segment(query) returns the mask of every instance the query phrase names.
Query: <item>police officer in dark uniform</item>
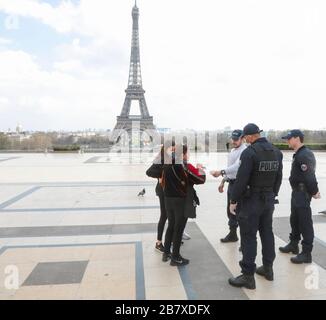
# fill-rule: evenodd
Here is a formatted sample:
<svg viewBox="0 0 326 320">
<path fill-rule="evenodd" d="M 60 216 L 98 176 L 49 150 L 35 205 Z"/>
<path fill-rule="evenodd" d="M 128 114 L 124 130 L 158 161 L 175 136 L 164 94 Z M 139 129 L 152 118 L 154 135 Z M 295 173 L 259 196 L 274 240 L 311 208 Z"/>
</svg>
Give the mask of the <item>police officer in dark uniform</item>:
<svg viewBox="0 0 326 320">
<path fill-rule="evenodd" d="M 243 130 L 243 136 L 250 145 L 242 154 L 240 160 L 241 162 L 231 197 L 230 211 L 235 213 L 237 205 L 241 204 L 240 212 L 238 214 L 241 238 L 241 245 L 243 256 L 240 266 L 242 270 L 242 274 L 238 277 L 229 279 L 229 284 L 236 287 L 244 287 L 250 289 L 255 289 L 256 287 L 254 276 L 255 272 L 268 280 L 272 281 L 274 276 L 272 267 L 275 259 L 275 244 L 272 226 L 275 199 L 278 194 L 282 180 L 282 173 L 283 167 L 282 163 L 283 157 L 282 153 L 265 138 L 261 137 L 261 131 L 256 124 L 248 124 Z M 259 231 L 262 245 L 263 265 L 257 269 L 255 263 L 257 252 L 257 231 Z"/>
<path fill-rule="evenodd" d="M 315 174 L 316 162 L 313 152 L 304 145 L 304 134 L 299 130 L 291 130 L 283 139 L 287 140 L 289 147 L 295 151 L 293 158 L 291 173 L 290 178 L 290 182 L 292 189 L 290 222 L 291 226 L 290 241 L 285 247 L 280 247 L 279 250 L 284 253 L 290 253 L 297 254 L 296 256 L 291 258 L 291 262 L 297 264 L 308 263 L 312 263 L 312 255 L 311 255 L 313 247 L 314 233 L 312 217 L 312 213 L 310 205 L 312 197 L 316 199 L 320 199 L 320 195 Z M 302 234 L 302 251 L 299 255 L 299 248 L 298 244 L 301 239 Z"/>
</svg>

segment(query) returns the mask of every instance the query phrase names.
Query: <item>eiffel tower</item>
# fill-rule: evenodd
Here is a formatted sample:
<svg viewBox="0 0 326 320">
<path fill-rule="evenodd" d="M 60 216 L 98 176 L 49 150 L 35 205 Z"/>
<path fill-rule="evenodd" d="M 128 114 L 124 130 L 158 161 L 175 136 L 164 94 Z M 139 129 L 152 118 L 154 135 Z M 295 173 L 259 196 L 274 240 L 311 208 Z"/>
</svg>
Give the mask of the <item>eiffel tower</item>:
<svg viewBox="0 0 326 320">
<path fill-rule="evenodd" d="M 129 75 L 128 86 L 125 91 L 126 95 L 123 107 L 120 116 L 117 117 L 117 122 L 114 131 L 114 140 L 118 142 L 123 132 L 128 132 L 129 136 L 132 134 L 132 128 L 136 128 L 141 132 L 147 130 L 155 130 L 155 127 L 153 123 L 153 117 L 150 116 L 145 99 L 145 90 L 143 89 L 142 82 L 140 59 L 139 32 L 139 9 L 137 6 L 137 1 L 135 0 L 135 5 L 132 10 L 132 17 L 133 21 L 132 36 L 131 53 Z M 140 115 L 138 116 L 134 115 L 130 115 L 131 105 L 132 101 L 139 101 Z"/>
</svg>

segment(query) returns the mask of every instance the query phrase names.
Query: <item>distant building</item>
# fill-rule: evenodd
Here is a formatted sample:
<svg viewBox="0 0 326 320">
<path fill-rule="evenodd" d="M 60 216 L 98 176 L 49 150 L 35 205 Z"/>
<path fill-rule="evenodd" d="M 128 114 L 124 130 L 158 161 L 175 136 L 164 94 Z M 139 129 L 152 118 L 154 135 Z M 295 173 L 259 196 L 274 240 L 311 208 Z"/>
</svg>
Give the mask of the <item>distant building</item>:
<svg viewBox="0 0 326 320">
<path fill-rule="evenodd" d="M 20 124 L 18 124 L 16 128 L 16 133 L 18 133 L 18 134 L 23 132 L 23 126 Z"/>
<path fill-rule="evenodd" d="M 21 141 L 25 140 L 30 139 L 31 136 L 32 135 L 27 132 L 22 131 L 22 126 L 17 126 L 16 129 L 16 131 L 11 131 L 11 129 L 7 129 L 9 130 L 5 133 L 4 134 L 10 139 L 14 140 Z"/>
</svg>

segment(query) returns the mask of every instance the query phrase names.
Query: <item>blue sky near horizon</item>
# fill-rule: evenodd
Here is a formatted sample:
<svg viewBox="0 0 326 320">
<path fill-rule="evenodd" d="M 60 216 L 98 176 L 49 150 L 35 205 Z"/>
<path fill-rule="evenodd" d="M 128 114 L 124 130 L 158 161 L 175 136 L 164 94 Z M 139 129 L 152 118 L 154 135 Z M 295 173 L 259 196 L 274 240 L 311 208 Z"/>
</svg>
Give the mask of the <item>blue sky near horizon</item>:
<svg viewBox="0 0 326 320">
<path fill-rule="evenodd" d="M 55 30 L 39 21 L 29 17 L 19 17 L 19 28 L 11 30 L 6 29 L 4 23 L 0 23 L 0 37 L 6 38 L 11 40 L 10 49 L 17 50 L 22 50 L 36 57 L 39 62 L 41 62 L 42 66 L 46 68 L 50 66 L 51 61 L 53 61 L 55 52 L 54 51 L 56 47 L 64 43 L 68 43 L 72 41 L 75 36 L 67 34 L 58 34 Z M 0 21 L 4 21 L 7 15 L 0 13 Z M 49 3 L 57 3 L 61 0 L 49 0 Z"/>
</svg>

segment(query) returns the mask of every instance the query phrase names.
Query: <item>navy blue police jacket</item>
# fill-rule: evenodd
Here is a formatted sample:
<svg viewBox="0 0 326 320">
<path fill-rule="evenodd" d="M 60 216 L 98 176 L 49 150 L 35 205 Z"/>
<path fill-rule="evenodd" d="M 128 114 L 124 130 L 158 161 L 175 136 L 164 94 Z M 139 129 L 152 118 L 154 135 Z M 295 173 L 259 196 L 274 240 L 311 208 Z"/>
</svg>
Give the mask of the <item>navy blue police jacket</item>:
<svg viewBox="0 0 326 320">
<path fill-rule="evenodd" d="M 290 183 L 293 189 L 295 189 L 302 183 L 305 187 L 308 193 L 312 196 L 319 192 L 317 179 L 315 174 L 316 166 L 316 161 L 315 157 L 313 153 L 310 149 L 303 145 L 293 156 L 292 166 L 291 170 L 290 179 Z"/>
<path fill-rule="evenodd" d="M 256 165 L 258 161 L 257 155 L 254 149 L 250 146 L 242 152 L 240 159 L 240 166 L 238 170 L 236 179 L 231 196 L 231 203 L 234 204 L 240 201 L 243 196 L 245 195 L 247 190 L 250 185 L 250 181 Z M 283 155 L 280 150 L 273 146 L 271 144 L 266 138 L 259 138 L 251 145 L 257 144 L 261 144 L 264 146 L 269 148 L 273 147 L 276 153 L 278 162 L 279 162 L 278 169 L 276 176 L 275 182 L 273 187 L 273 191 L 276 197 L 278 194 L 282 183 L 283 171 L 283 165 L 282 163 L 283 159 Z"/>
</svg>

